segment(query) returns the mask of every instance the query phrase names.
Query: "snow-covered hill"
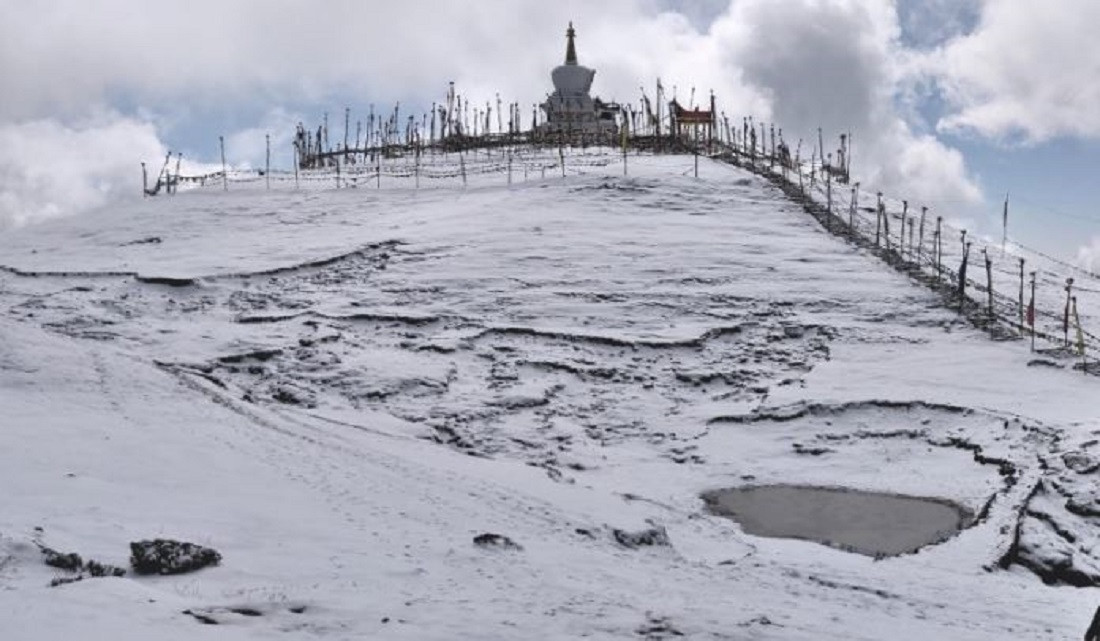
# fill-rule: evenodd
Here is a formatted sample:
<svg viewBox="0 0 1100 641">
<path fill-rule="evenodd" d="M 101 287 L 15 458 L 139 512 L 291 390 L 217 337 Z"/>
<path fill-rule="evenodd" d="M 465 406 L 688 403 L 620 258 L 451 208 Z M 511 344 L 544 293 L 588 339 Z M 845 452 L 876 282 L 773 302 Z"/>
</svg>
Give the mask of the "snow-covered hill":
<svg viewBox="0 0 1100 641">
<path fill-rule="evenodd" d="M 0 506 L 0 639 L 384 638 L 425 639 L 615 638 L 852 639 L 1062 639 L 1081 635 L 1097 605 L 1095 591 L 1040 581 L 1094 582 L 1100 574 L 1097 381 L 1050 359 L 1035 360 L 1024 342 L 992 342 L 944 306 L 941 297 L 829 233 L 763 178 L 708 160 L 692 178 L 692 157 L 631 157 L 630 177 L 609 157 L 573 165 L 569 176 L 474 180 L 470 187 L 321 189 L 206 188 L 21 229 L 0 240 Z M 775 482 L 845 487 L 951 499 L 978 516 L 960 535 L 914 554 L 878 560 L 808 542 L 746 536 L 734 522 L 708 513 L 700 494 L 716 488 Z M 220 566 L 177 577 L 96 578 L 48 588 L 59 572 L 44 565 L 36 543 L 125 567 L 129 541 L 173 537 L 214 547 L 224 555 Z M 667 531 L 668 545 L 629 547 L 615 533 L 654 529 Z M 474 544 L 484 532 L 505 535 L 519 547 Z"/>
</svg>

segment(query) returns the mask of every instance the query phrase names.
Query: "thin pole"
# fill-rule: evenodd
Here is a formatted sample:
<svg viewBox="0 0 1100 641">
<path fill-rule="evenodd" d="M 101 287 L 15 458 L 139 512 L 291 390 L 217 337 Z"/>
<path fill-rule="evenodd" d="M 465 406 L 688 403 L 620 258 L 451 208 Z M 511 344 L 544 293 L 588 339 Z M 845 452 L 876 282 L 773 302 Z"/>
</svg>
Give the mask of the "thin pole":
<svg viewBox="0 0 1100 641">
<path fill-rule="evenodd" d="M 818 128 L 819 140 L 819 145 L 818 149 L 819 149 L 818 155 L 824 163 L 825 156 L 825 152 L 823 144 L 822 128 L 820 127 Z"/>
<path fill-rule="evenodd" d="M 1035 317 L 1034 308 L 1036 289 L 1036 280 L 1037 272 L 1033 270 L 1030 274 L 1031 299 L 1030 300 L 1027 314 L 1028 322 L 1031 328 L 1031 352 L 1035 352 L 1035 340 L 1036 336 L 1035 325 Z"/>
<path fill-rule="evenodd" d="M 227 171 L 226 166 L 225 154 L 224 137 L 219 135 L 219 140 L 221 152 L 222 171 L 223 179 L 223 190 L 228 191 Z"/>
<path fill-rule="evenodd" d="M 1066 303 L 1064 315 L 1063 324 L 1065 347 L 1069 348 L 1069 340 L 1068 336 L 1070 307 L 1072 298 L 1072 288 L 1075 280 L 1071 277 L 1066 279 L 1066 284 L 1065 288 L 1066 294 Z"/>
<path fill-rule="evenodd" d="M 908 208 L 908 201 L 903 199 L 903 210 L 900 221 L 899 226 L 898 253 L 900 258 L 904 261 L 905 243 L 905 232 Z"/>
<path fill-rule="evenodd" d="M 180 179 L 180 167 L 182 159 L 182 152 L 178 152 L 177 155 L 176 173 L 176 177 L 171 192 L 172 194 L 178 193 L 178 187 Z"/>
<path fill-rule="evenodd" d="M 876 227 L 875 246 L 878 247 L 880 243 L 880 239 L 884 207 L 882 199 L 882 192 L 877 192 L 877 198 L 878 200 L 876 210 Z"/>
<path fill-rule="evenodd" d="M 942 220 L 942 216 L 937 216 L 935 236 L 935 244 L 934 248 L 937 278 L 942 278 Z"/>
<path fill-rule="evenodd" d="M 1073 314 L 1077 332 L 1078 344 L 1078 348 L 1082 361 L 1082 373 L 1088 375 L 1087 366 L 1086 348 L 1083 335 L 1077 307 L 1077 298 L 1075 295 L 1072 300 Z"/>
<path fill-rule="evenodd" d="M 299 163 L 300 159 L 299 154 L 299 149 L 297 144 L 294 144 L 293 149 L 294 170 L 295 180 L 295 190 L 299 189 Z"/>
<path fill-rule="evenodd" d="M 266 189 L 270 191 L 270 135 L 265 133 L 266 151 L 265 171 L 266 185 Z"/>
<path fill-rule="evenodd" d="M 987 247 L 982 249 L 987 277 L 987 314 L 991 324 L 994 317 L 993 300 L 992 267 L 992 260 L 989 255 Z M 991 330 L 992 332 L 992 323 Z"/>
<path fill-rule="evenodd" d="M 909 231 L 908 236 L 908 254 L 911 262 L 913 262 L 914 227 L 915 223 L 914 219 L 911 216 L 907 221 Z"/>
<path fill-rule="evenodd" d="M 917 252 L 917 263 L 920 264 L 922 260 L 923 246 L 923 242 L 926 216 L 928 208 L 926 206 L 922 206 L 921 211 L 920 224 L 919 228 Z"/>
<path fill-rule="evenodd" d="M 967 281 L 966 274 L 970 249 L 972 243 L 965 241 L 966 229 L 962 231 L 963 244 L 963 256 L 959 273 L 958 291 L 959 301 L 959 313 L 961 314 L 965 312 L 966 290 L 966 283 Z"/>
<path fill-rule="evenodd" d="M 1025 269 L 1025 259 L 1021 257 L 1019 260 L 1020 278 L 1019 285 L 1019 298 L 1018 302 L 1019 324 L 1019 330 L 1022 334 L 1024 330 L 1024 318 L 1025 314 L 1024 309 L 1024 291 Z"/>
<path fill-rule="evenodd" d="M 852 193 L 850 202 L 849 217 L 849 232 L 853 237 L 855 234 L 855 228 L 854 221 L 855 213 L 858 208 L 858 197 L 859 183 L 857 183 L 852 186 Z"/>
<path fill-rule="evenodd" d="M 147 170 L 145 162 L 141 162 L 142 173 L 143 179 L 143 198 L 148 198 L 147 175 Z"/>
</svg>

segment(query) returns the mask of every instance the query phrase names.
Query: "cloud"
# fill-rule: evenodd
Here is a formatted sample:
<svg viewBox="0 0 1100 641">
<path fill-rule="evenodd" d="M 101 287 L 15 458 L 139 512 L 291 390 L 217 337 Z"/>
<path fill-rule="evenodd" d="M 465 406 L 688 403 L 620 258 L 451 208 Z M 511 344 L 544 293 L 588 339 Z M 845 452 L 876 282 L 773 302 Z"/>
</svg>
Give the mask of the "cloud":
<svg viewBox="0 0 1100 641">
<path fill-rule="evenodd" d="M 1095 34 L 1095 25 L 1100 24 L 1100 4 L 1092 0 L 1062 0 L 1054 3 L 1020 2 L 1016 0 L 985 0 L 979 24 L 973 32 L 950 41 L 928 61 L 930 74 L 935 75 L 952 110 L 938 125 L 943 132 L 971 132 L 987 138 L 1028 144 L 1041 142 L 1060 136 L 1100 137 L 1100 84 L 1094 81 L 1100 74 L 1100 43 Z"/>
<path fill-rule="evenodd" d="M 151 123 L 113 113 L 103 113 L 70 125 L 54 119 L 40 119 L 16 123 L 0 124 L 0 228 L 86 211 L 117 200 L 141 198 L 142 180 L 141 163 L 146 162 L 150 186 L 155 182 L 168 151 Z M 213 167 L 184 158 L 180 167 L 183 174 L 208 173 Z"/>
<path fill-rule="evenodd" d="M 0 126 L 0 226 L 26 222 L 85 210 L 117 197 L 141 197 L 141 173 L 139 159 L 164 157 L 166 150 L 150 124 L 116 116 L 105 116 L 73 127 L 48 118 Z"/>
<path fill-rule="evenodd" d="M 1095 274 L 1100 274 L 1100 236 L 1094 236 L 1089 245 L 1081 246 L 1077 252 L 1077 259 L 1079 266 L 1086 270 Z"/>
<path fill-rule="evenodd" d="M 727 17 L 718 21 L 713 29 L 729 33 L 727 49 L 731 62 L 743 69 L 743 79 L 766 95 L 774 119 L 785 126 L 792 145 L 798 136 L 804 139 L 804 154 L 816 146 L 818 126 L 825 132 L 827 151 L 839 147 L 838 134 L 852 133 L 854 173 L 867 185 L 928 204 L 947 202 L 974 204 L 982 199 L 981 191 L 967 171 L 962 155 L 930 135 L 915 134 L 903 115 L 908 112 L 903 102 L 909 83 L 907 53 L 899 44 L 900 28 L 894 6 L 886 2 L 795 0 L 776 2 L 769 0 L 738 0 Z"/>
<path fill-rule="evenodd" d="M 271 160 L 272 167 L 292 167 L 294 154 L 292 145 L 296 126 L 305 119 L 299 114 L 291 113 L 281 108 L 277 108 L 268 112 L 256 126 L 237 131 L 225 137 L 227 160 L 228 164 L 239 168 L 250 167 L 263 169 L 266 162 L 267 146 L 267 136 L 270 136 Z M 350 127 L 353 133 L 356 125 L 353 120 Z"/>
<path fill-rule="evenodd" d="M 981 16 L 982 0 L 897 0 L 898 17 L 902 27 L 902 39 L 909 46 L 920 49 L 937 47 L 959 36 L 971 32 Z"/>
</svg>

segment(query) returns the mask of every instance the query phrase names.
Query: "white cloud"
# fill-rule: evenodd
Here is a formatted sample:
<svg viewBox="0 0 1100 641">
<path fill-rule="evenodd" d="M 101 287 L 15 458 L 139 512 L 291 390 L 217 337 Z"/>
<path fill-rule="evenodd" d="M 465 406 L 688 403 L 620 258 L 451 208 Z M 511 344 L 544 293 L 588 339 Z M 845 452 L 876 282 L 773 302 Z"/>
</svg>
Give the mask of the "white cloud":
<svg viewBox="0 0 1100 641">
<path fill-rule="evenodd" d="M 297 124 L 303 120 L 302 115 L 290 113 L 282 109 L 274 109 L 265 115 L 259 124 L 230 134 L 225 138 L 227 162 L 236 167 L 251 167 L 262 169 L 266 161 L 267 145 L 266 136 L 270 136 L 271 154 L 271 163 L 274 168 L 293 167 L 293 140 Z M 354 132 L 354 120 L 350 130 Z"/>
<path fill-rule="evenodd" d="M 1089 245 L 1081 246 L 1077 252 L 1077 260 L 1079 265 L 1084 269 L 1090 272 L 1100 274 L 1100 236 L 1094 236 Z"/>
<path fill-rule="evenodd" d="M 1052 3 L 1024 2 L 1017 0 L 985 0 L 979 25 L 972 33 L 952 40 L 929 61 L 929 71 L 937 77 L 953 111 L 938 124 L 942 131 L 970 131 L 986 137 L 1016 142 L 1037 143 L 1059 136 L 1100 137 L 1100 82 L 1100 43 L 1094 30 L 1100 22 L 1100 4 L 1094 0 L 1060 0 Z"/>
<path fill-rule="evenodd" d="M 899 45 L 900 29 L 894 6 L 888 2 L 797 0 L 778 2 L 770 0 L 738 0 L 730 14 L 713 27 L 731 34 L 727 46 L 731 60 L 743 70 L 743 78 L 767 96 L 775 119 L 786 126 L 792 145 L 798 135 L 805 139 L 804 151 L 816 146 L 818 126 L 827 135 L 826 150 L 836 149 L 840 132 L 853 134 L 854 170 L 864 183 L 918 202 L 974 204 L 981 200 L 981 191 L 968 174 L 962 155 L 929 135 L 916 135 L 903 116 L 905 104 L 899 104 L 909 81 L 908 53 Z"/>
<path fill-rule="evenodd" d="M 142 194 L 142 162 L 146 162 L 150 187 L 155 182 L 168 151 L 151 123 L 107 112 L 71 125 L 54 119 L 41 119 L 15 123 L 0 124 L 0 228 L 89 210 L 118 199 L 140 198 Z M 181 174 L 211 172 L 212 167 L 185 158 L 180 166 Z"/>
<path fill-rule="evenodd" d="M 115 116 L 108 116 L 73 127 L 48 119 L 0 125 L 0 225 L 16 224 L 84 210 L 104 203 L 113 198 L 141 196 L 141 159 L 163 158 L 166 152 L 152 125 Z"/>
</svg>

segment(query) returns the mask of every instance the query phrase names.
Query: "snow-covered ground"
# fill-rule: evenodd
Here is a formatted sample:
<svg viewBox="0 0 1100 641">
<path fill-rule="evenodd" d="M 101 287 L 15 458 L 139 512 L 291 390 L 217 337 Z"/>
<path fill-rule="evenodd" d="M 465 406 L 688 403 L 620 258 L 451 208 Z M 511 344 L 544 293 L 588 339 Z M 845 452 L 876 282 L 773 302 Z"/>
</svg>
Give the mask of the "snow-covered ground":
<svg viewBox="0 0 1100 641">
<path fill-rule="evenodd" d="M 0 570 L 0 639 L 393 638 L 397 639 L 660 638 L 807 639 L 1059 639 L 1080 637 L 1098 604 L 1096 589 L 1044 584 L 1031 570 L 1079 582 L 1100 576 L 1097 382 L 1055 356 L 1036 362 L 1024 341 L 994 342 L 962 320 L 934 293 L 831 234 L 761 177 L 706 159 L 693 179 L 691 157 L 631 157 L 628 178 L 614 156 L 567 162 L 568 178 L 518 164 L 510 187 L 499 173 L 418 190 L 407 184 L 265 189 L 263 184 L 214 186 L 24 228 L 0 239 Z M 705 509 L 700 493 L 718 488 L 773 482 L 836 486 L 951 499 L 979 516 L 961 535 L 912 555 L 878 560 L 803 541 L 753 537 Z M 174 577 L 98 578 L 48 588 L 63 573 L 44 565 L 36 543 L 126 567 L 130 542 L 159 536 L 209 545 L 223 554 L 221 566 Z M 613 534 L 664 527 L 670 545 L 625 547 Z M 481 533 L 504 534 L 521 548 L 475 546 Z"/>
</svg>

